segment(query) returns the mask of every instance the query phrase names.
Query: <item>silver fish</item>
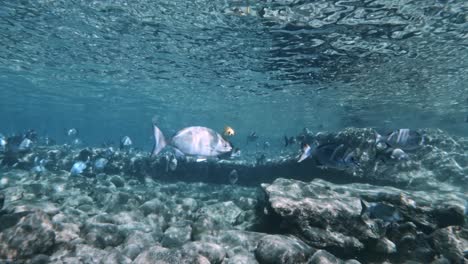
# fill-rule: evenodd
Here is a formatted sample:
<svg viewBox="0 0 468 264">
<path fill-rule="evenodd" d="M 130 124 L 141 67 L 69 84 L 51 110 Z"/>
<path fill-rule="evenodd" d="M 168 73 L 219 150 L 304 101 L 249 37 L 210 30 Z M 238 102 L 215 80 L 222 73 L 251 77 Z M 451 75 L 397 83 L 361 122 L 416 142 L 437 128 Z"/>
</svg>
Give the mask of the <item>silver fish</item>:
<svg viewBox="0 0 468 264">
<path fill-rule="evenodd" d="M 133 144 L 131 139 L 129 138 L 131 137 L 125 136 L 121 139 L 120 144 L 120 149 L 125 149 L 123 148 L 129 147 Z"/>
<path fill-rule="evenodd" d="M 33 142 L 29 139 L 28 138 L 24 138 L 22 142 L 20 143 L 19 148 L 18 146 L 19 151 L 29 151 L 32 147 Z"/>
<path fill-rule="evenodd" d="M 82 173 L 87 167 L 86 163 L 81 161 L 77 161 L 79 162 L 74 163 L 70 171 L 70 175 L 78 175 Z"/>
<path fill-rule="evenodd" d="M 380 219 L 386 222 L 397 222 L 403 220 L 402 216 L 397 208 L 391 205 L 389 205 L 385 203 L 366 203 L 365 201 L 361 200 L 361 205 L 362 207 L 361 212 L 361 216 L 365 214 L 366 214 L 372 219 Z"/>
<path fill-rule="evenodd" d="M 108 162 L 108 160 L 104 158 L 100 158 L 95 161 L 94 166 L 96 170 L 101 171 L 104 169 Z"/>
<path fill-rule="evenodd" d="M 305 144 L 303 147 L 302 153 L 298 161 L 297 162 L 299 163 L 306 159 L 310 156 L 312 152 L 312 148 L 309 146 L 311 145 Z"/>
<path fill-rule="evenodd" d="M 74 128 L 70 128 L 72 129 L 68 129 L 66 133 L 68 135 L 66 136 L 73 137 L 74 137 L 78 135 L 78 130 Z"/>
<path fill-rule="evenodd" d="M 159 128 L 153 124 L 155 145 L 152 152 L 152 156 L 157 155 L 165 146 L 169 145 L 179 152 L 185 155 L 203 157 L 215 157 L 232 151 L 232 147 L 230 143 L 223 138 L 219 133 L 209 128 L 198 126 L 187 127 L 177 132 L 173 138 L 168 143 Z"/>
<path fill-rule="evenodd" d="M 400 149 L 405 151 L 409 151 L 418 149 L 424 143 L 424 139 L 422 135 L 416 131 L 408 129 L 399 129 L 389 134 L 386 138 L 376 133 L 377 138 L 376 141 L 377 144 L 381 144 L 384 142 L 391 147 Z"/>
<path fill-rule="evenodd" d="M 0 134 L 0 150 L 3 151 L 5 150 L 7 143 L 6 137 L 4 135 Z"/>
</svg>

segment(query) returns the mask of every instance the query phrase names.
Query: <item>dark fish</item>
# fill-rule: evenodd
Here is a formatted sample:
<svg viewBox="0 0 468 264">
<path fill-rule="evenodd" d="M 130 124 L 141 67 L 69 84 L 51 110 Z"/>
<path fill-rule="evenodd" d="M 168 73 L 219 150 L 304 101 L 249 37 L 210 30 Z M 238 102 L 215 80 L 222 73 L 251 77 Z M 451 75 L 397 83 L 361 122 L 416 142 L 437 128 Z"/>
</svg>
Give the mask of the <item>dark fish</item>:
<svg viewBox="0 0 468 264">
<path fill-rule="evenodd" d="M 264 154 L 260 154 L 262 155 L 256 157 L 256 165 L 261 165 L 265 164 L 266 160 L 266 156 Z"/>
<path fill-rule="evenodd" d="M 229 174 L 228 178 L 230 183 L 231 184 L 233 185 L 237 183 L 238 179 L 238 174 L 237 170 L 233 169 Z"/>
<path fill-rule="evenodd" d="M 394 148 L 398 148 L 402 150 L 407 151 L 415 150 L 421 147 L 423 143 L 423 138 L 421 134 L 416 131 L 408 129 L 399 129 L 389 134 L 386 138 L 379 135 L 377 137 L 377 142 L 381 142 L 383 141 L 390 146 Z"/>
<path fill-rule="evenodd" d="M 360 216 L 361 215 L 362 216 L 366 214 L 372 219 L 380 219 L 386 222 L 392 223 L 393 222 L 397 222 L 402 220 L 401 214 L 400 213 L 396 207 L 383 203 L 367 203 L 361 199 L 361 205 L 362 207 Z"/>
<path fill-rule="evenodd" d="M 32 141 L 37 141 L 38 137 L 38 136 L 37 132 L 33 129 L 29 129 L 24 135 L 24 137 L 30 139 Z"/>
<path fill-rule="evenodd" d="M 55 145 L 56 144 L 55 140 L 50 138 L 51 137 L 46 136 L 44 139 L 44 145 L 49 146 Z"/>
<path fill-rule="evenodd" d="M 285 145 L 283 146 L 287 147 L 296 143 L 297 142 L 296 138 L 291 136 L 291 137 L 284 136 Z"/>
<path fill-rule="evenodd" d="M 356 152 L 352 149 L 348 147 L 343 144 L 330 143 L 326 144 L 320 145 L 312 151 L 310 155 L 312 155 L 322 166 L 338 169 L 344 169 L 358 167 L 359 165 L 357 161 Z"/>
<path fill-rule="evenodd" d="M 4 205 L 5 197 L 5 195 L 3 193 L 0 193 L 0 209 L 1 211 Z"/>
<path fill-rule="evenodd" d="M 255 133 L 257 132 L 251 132 L 247 137 L 247 143 L 256 141 L 257 140 L 259 136 Z"/>
</svg>

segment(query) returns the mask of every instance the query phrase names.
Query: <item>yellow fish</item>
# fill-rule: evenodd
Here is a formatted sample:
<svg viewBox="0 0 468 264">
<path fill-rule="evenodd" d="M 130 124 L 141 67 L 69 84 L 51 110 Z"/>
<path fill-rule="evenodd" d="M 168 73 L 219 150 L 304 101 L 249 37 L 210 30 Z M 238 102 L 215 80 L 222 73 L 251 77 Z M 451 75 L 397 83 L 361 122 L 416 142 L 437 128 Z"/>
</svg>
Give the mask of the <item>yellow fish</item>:
<svg viewBox="0 0 468 264">
<path fill-rule="evenodd" d="M 225 126 L 223 134 L 225 136 L 234 136 L 235 134 L 235 132 L 233 128 L 229 126 Z"/>
</svg>

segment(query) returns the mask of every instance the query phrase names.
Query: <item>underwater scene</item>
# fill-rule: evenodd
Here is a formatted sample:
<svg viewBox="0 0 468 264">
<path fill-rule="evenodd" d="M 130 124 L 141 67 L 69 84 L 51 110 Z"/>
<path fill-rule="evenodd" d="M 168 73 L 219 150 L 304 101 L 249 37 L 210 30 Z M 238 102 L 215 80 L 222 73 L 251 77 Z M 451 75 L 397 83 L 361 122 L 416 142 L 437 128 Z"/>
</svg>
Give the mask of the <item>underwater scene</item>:
<svg viewBox="0 0 468 264">
<path fill-rule="evenodd" d="M 249 0 L 1 0 L 0 13 L 0 264 L 82 263 L 237 264 L 295 264 L 422 263 L 427 264 L 468 263 L 468 2 L 459 0 Z"/>
</svg>

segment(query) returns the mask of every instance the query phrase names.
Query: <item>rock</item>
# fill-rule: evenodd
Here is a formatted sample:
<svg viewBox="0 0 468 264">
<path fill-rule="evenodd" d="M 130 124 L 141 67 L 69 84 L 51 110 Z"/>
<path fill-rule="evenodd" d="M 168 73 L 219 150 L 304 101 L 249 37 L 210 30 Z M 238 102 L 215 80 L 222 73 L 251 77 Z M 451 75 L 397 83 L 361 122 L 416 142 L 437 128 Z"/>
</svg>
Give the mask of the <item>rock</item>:
<svg viewBox="0 0 468 264">
<path fill-rule="evenodd" d="M 85 234 L 85 238 L 87 242 L 97 247 L 102 249 L 108 247 L 108 246 L 113 247 L 120 245 L 124 240 L 124 236 L 119 231 L 117 226 L 113 224 L 101 223 L 90 223 L 85 226 L 84 230 Z"/>
<path fill-rule="evenodd" d="M 255 255 L 257 259 L 260 263 L 271 264 L 277 264 L 288 263 L 292 264 L 297 263 L 304 263 L 315 251 L 309 246 L 297 238 L 279 235 L 267 235 L 262 238 L 259 242 L 257 247 L 255 251 Z"/>
<path fill-rule="evenodd" d="M 361 207 L 359 198 L 340 194 L 332 190 L 327 183 L 321 180 L 315 180 L 310 183 L 306 183 L 292 180 L 280 179 L 276 179 L 272 185 L 262 185 L 267 195 L 269 203 L 272 209 L 282 220 L 282 226 L 291 232 L 299 232 L 300 236 L 306 240 L 310 245 L 320 248 L 334 247 L 344 253 L 348 252 L 357 252 L 365 248 L 361 240 L 365 240 L 373 238 L 377 238 L 377 234 L 372 233 L 364 222 L 360 218 Z M 295 229 L 299 226 L 299 230 Z"/>
<path fill-rule="evenodd" d="M 125 186 L 125 182 L 123 178 L 117 175 L 113 175 L 110 179 L 110 183 L 111 182 L 118 188 L 124 187 Z"/>
<path fill-rule="evenodd" d="M 447 228 L 438 229 L 431 235 L 432 239 L 432 243 L 437 253 L 442 255 L 451 261 L 451 263 L 465 263 L 464 254 L 465 249 L 468 245 L 468 230 L 463 231 L 454 227 L 445 227 Z M 464 233 L 465 237 L 463 238 L 460 236 Z"/>
<path fill-rule="evenodd" d="M 217 244 L 227 249 L 239 248 L 249 253 L 254 253 L 260 241 L 266 234 L 262 233 L 245 231 L 239 230 L 221 230 L 215 233 L 217 234 L 212 234 L 208 232 L 200 235 L 199 240 L 212 243 Z"/>
<path fill-rule="evenodd" d="M 4 230 L 0 234 L 0 258 L 7 259 L 26 259 L 31 257 L 34 255 L 44 253 L 54 246 L 55 242 L 55 235 L 52 223 L 48 215 L 41 211 L 37 210 L 20 219 L 18 223 L 14 226 Z"/>
<path fill-rule="evenodd" d="M 392 241 L 385 237 L 379 239 L 376 244 L 375 247 L 376 252 L 386 254 L 392 254 L 397 252 L 397 248 L 395 244 Z"/>
<path fill-rule="evenodd" d="M 146 202 L 140 206 L 140 208 L 143 212 L 145 215 L 152 214 L 157 214 L 161 213 L 164 209 L 165 208 L 164 204 L 158 199 L 156 198 Z"/>
<path fill-rule="evenodd" d="M 129 258 L 120 253 L 118 250 L 113 250 L 110 252 L 105 256 L 100 264 L 112 264 L 116 263 L 121 264 L 128 264 L 132 263 L 132 260 Z"/>
<path fill-rule="evenodd" d="M 173 263 L 196 264 L 210 264 L 210 262 L 204 257 L 200 255 L 191 255 L 187 253 L 180 250 L 172 249 L 168 249 L 155 246 L 143 252 L 134 260 L 133 264 L 160 264 Z"/>
<path fill-rule="evenodd" d="M 309 260 L 307 263 L 310 264 L 344 264 L 344 262 L 336 257 L 330 253 L 324 250 L 317 250 Z"/>
<path fill-rule="evenodd" d="M 172 226 L 167 229 L 164 233 L 161 243 L 164 247 L 168 247 L 170 248 L 183 246 L 182 245 L 187 242 L 190 241 L 192 228 L 188 225 L 183 225 L 179 226 Z"/>
<path fill-rule="evenodd" d="M 257 264 L 259 263 L 255 258 L 253 254 L 237 254 L 230 257 L 228 258 L 226 262 L 225 260 L 225 264 Z"/>
<path fill-rule="evenodd" d="M 238 216 L 242 213 L 242 210 L 236 205 L 231 201 L 223 202 L 205 206 L 200 208 L 198 212 L 199 217 L 208 217 L 214 219 L 216 222 L 226 226 L 231 226 L 235 224 Z"/>
<path fill-rule="evenodd" d="M 79 262 L 77 263 L 82 263 L 99 264 L 106 259 L 104 258 L 109 254 L 104 250 L 100 249 L 83 244 L 80 244 L 76 246 L 74 254 L 69 255 L 71 256 L 75 256 L 79 258 Z M 68 262 L 63 261 L 67 264 Z"/>
<path fill-rule="evenodd" d="M 395 251 L 395 244 L 398 251 L 398 256 L 402 259 L 409 259 L 431 261 L 434 255 L 427 236 L 441 225 L 450 224 L 463 224 L 463 211 L 460 205 L 465 201 L 461 193 L 453 192 L 449 193 L 436 191 L 429 191 L 409 192 L 397 188 L 356 183 L 343 185 L 334 184 L 317 179 L 309 183 L 286 179 L 277 179 L 271 185 L 266 184 L 262 185 L 268 199 L 270 216 L 279 220 L 282 231 L 300 236 L 306 243 L 315 247 L 329 250 L 338 256 L 346 256 L 357 254 L 361 251 L 390 254 Z M 362 199 L 368 202 L 390 204 L 400 215 L 400 220 L 393 224 L 387 223 L 383 219 L 361 216 L 362 207 L 358 203 Z"/>
<path fill-rule="evenodd" d="M 211 243 L 198 241 L 194 241 L 196 242 L 191 242 L 184 245 L 183 244 L 182 250 L 190 255 L 201 255 L 205 257 L 213 264 L 218 264 L 222 263 L 226 255 L 224 248 L 219 245 Z"/>
<path fill-rule="evenodd" d="M 127 237 L 125 241 L 123 251 L 122 249 L 123 254 L 133 260 L 134 259 L 144 250 L 150 247 L 151 246 L 156 244 L 156 242 L 151 234 L 148 233 L 144 233 L 140 231 L 135 231 Z"/>
<path fill-rule="evenodd" d="M 152 246 L 152 247 L 142 252 L 134 259 L 133 264 L 140 264 L 159 263 L 156 261 L 160 261 L 160 255 L 165 252 L 169 251 L 169 249 L 161 247 L 162 246 Z"/>
<path fill-rule="evenodd" d="M 46 255 L 42 254 L 38 254 L 31 258 L 30 260 L 26 261 L 26 264 L 46 264 L 50 263 L 50 257 Z"/>
</svg>

